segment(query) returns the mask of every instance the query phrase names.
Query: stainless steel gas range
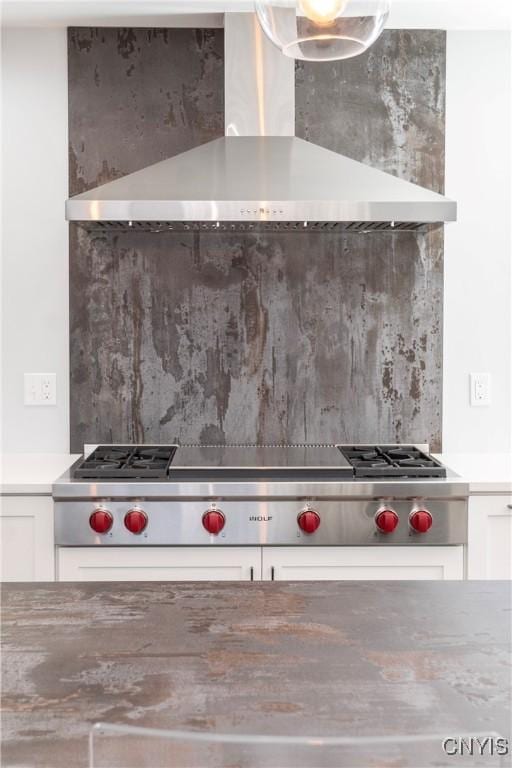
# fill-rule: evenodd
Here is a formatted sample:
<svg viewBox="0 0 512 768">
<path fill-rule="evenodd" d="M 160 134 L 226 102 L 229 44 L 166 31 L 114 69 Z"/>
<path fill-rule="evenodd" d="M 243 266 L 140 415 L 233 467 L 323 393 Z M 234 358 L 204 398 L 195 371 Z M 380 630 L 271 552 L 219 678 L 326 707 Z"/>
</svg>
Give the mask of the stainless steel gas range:
<svg viewBox="0 0 512 768">
<path fill-rule="evenodd" d="M 54 485 L 56 545 L 61 546 L 285 546 L 451 545 L 467 543 L 467 485 L 429 454 L 427 446 L 321 445 L 139 446 L 113 445 L 97 447 L 93 453 L 74 464 Z"/>
</svg>

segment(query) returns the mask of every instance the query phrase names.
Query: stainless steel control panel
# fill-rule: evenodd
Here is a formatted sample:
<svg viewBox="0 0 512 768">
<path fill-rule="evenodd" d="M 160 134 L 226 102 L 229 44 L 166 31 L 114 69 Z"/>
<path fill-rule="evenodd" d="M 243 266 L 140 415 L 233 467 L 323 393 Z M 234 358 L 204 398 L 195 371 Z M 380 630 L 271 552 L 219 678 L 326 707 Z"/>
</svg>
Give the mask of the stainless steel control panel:
<svg viewBox="0 0 512 768">
<path fill-rule="evenodd" d="M 430 500 L 421 498 L 397 501 L 372 499 L 338 500 L 298 500 L 218 499 L 214 502 L 198 500 L 101 499 L 55 502 L 55 539 L 58 546 L 157 546 L 173 545 L 208 546 L 244 545 L 297 546 L 365 546 L 428 545 L 465 544 L 467 540 L 467 501 L 463 499 Z M 395 529 L 387 533 L 379 530 L 377 517 L 384 508 L 394 511 L 398 519 Z M 432 523 L 427 531 L 418 532 L 411 526 L 412 515 L 419 510 L 430 513 Z M 315 511 L 318 519 L 310 515 L 300 520 L 302 514 Z M 100 532 L 94 530 L 97 520 L 101 521 Z M 216 533 L 209 532 L 208 527 L 213 527 Z M 213 511 L 221 515 L 207 515 Z"/>
</svg>

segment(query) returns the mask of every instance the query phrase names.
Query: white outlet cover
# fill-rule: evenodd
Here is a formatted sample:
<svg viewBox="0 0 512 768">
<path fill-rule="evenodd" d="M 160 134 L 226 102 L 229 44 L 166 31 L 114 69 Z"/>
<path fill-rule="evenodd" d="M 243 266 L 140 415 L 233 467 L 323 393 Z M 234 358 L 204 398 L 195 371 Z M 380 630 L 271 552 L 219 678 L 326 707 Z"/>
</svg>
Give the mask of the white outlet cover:
<svg viewBox="0 0 512 768">
<path fill-rule="evenodd" d="M 24 373 L 24 404 L 30 406 L 52 406 L 56 405 L 56 373 Z"/>
<path fill-rule="evenodd" d="M 470 373 L 470 403 L 472 407 L 485 407 L 491 405 L 491 374 L 486 372 L 487 373 Z"/>
</svg>

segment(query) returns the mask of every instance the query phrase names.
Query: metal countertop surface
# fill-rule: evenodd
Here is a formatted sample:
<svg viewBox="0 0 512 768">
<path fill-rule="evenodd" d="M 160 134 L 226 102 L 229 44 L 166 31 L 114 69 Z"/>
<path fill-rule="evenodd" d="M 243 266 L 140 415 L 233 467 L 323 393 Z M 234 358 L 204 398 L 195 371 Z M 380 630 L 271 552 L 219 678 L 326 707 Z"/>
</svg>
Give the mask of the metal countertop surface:
<svg viewBox="0 0 512 768">
<path fill-rule="evenodd" d="M 510 739 L 511 584 L 507 582 L 403 582 L 143 583 L 2 584 L 3 624 L 2 682 L 3 694 L 3 766 L 87 766 L 87 730 L 96 721 L 158 727 L 292 735 L 372 735 L 446 733 L 446 737 L 468 732 L 497 730 Z"/>
</svg>

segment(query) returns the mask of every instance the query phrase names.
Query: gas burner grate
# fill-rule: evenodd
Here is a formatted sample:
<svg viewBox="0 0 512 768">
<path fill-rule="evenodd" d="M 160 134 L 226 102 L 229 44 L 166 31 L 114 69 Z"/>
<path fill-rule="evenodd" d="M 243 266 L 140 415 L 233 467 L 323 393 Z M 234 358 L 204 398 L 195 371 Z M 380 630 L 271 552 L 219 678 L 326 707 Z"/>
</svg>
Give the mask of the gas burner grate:
<svg viewBox="0 0 512 768">
<path fill-rule="evenodd" d="M 398 478 L 437 477 L 446 477 L 446 469 L 441 463 L 414 446 L 338 446 L 341 452 L 353 467 L 355 476 L 361 478 L 394 477 Z"/>
<path fill-rule="evenodd" d="M 177 448 L 174 444 L 173 446 L 100 446 L 89 456 L 82 460 L 74 471 L 74 478 L 106 479 L 139 478 L 162 479 L 167 477 L 168 470 Z"/>
</svg>

